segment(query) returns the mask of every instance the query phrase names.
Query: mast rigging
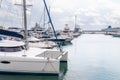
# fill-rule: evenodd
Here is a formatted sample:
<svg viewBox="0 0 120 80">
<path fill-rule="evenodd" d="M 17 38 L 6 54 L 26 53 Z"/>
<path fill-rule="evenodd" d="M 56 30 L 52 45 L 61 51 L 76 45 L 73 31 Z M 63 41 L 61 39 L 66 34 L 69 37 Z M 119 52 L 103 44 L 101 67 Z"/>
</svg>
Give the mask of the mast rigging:
<svg viewBox="0 0 120 80">
<path fill-rule="evenodd" d="M 56 31 L 55 30 L 51 17 L 49 11 L 45 0 L 43 0 L 46 11 L 49 19 L 49 21 L 52 27 L 54 34 L 54 35 L 56 39 L 57 40 L 58 40 Z M 58 46 L 60 49 L 61 51 L 60 45 L 61 44 L 57 42 Z"/>
</svg>

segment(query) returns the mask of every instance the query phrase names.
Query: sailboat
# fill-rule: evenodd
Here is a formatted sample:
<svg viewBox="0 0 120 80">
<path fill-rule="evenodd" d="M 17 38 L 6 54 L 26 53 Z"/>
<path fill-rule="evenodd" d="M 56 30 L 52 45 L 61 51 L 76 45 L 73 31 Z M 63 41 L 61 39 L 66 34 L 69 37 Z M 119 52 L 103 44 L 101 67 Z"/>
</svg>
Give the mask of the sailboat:
<svg viewBox="0 0 120 80">
<path fill-rule="evenodd" d="M 0 72 L 3 73 L 13 73 L 17 74 L 15 73 L 22 74 L 53 74 L 58 75 L 60 72 L 60 62 L 63 61 L 67 61 L 67 58 L 68 52 L 49 49 L 50 50 L 46 49 L 42 49 L 33 47 L 29 47 L 27 37 L 27 25 L 26 8 L 26 0 L 23 0 L 23 4 L 24 18 L 24 22 L 25 32 L 24 36 L 21 35 L 16 32 L 8 31 L 4 30 L 0 30 L 0 34 L 10 36 L 17 37 L 25 40 L 25 42 L 19 41 L 3 40 L 0 41 Z M 44 2 L 45 3 L 46 3 L 45 0 L 43 0 Z M 45 6 L 47 7 L 46 4 Z"/>
<path fill-rule="evenodd" d="M 28 38 L 29 44 L 30 45 L 28 46 L 41 48 L 46 49 L 52 49 L 53 48 L 55 43 L 53 42 L 52 41 L 50 45 L 50 42 L 46 41 L 45 42 L 41 42 L 40 39 L 33 37 L 35 36 L 31 36 Z M 52 44 L 53 44 L 53 45 L 52 46 Z"/>
</svg>

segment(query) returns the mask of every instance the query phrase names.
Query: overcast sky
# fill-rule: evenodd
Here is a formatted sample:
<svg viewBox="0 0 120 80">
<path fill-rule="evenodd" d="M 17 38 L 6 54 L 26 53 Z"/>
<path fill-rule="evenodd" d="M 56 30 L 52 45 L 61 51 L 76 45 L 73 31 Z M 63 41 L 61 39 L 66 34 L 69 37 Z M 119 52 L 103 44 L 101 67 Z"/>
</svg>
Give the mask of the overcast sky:
<svg viewBox="0 0 120 80">
<path fill-rule="evenodd" d="M 56 29 L 63 29 L 65 26 L 65 24 L 69 24 L 69 26 L 72 30 L 74 28 L 75 18 L 75 16 L 77 16 L 77 20 L 76 23 L 79 24 L 82 29 L 100 29 L 105 28 L 109 25 L 113 26 L 114 27 L 120 27 L 120 0 L 46 0 L 47 3 L 50 7 L 50 11 L 52 19 Z M 22 8 L 19 6 L 13 5 L 16 3 L 21 3 L 20 0 L 3 0 L 0 10 L 0 25 L 5 26 L 14 26 L 21 27 L 22 25 Z M 27 14 L 28 12 L 28 25 L 29 27 L 33 27 L 35 24 L 37 22 L 41 24 L 43 23 L 43 10 L 44 12 L 43 5 L 43 1 L 41 0 L 28 0 L 27 3 L 27 4 L 31 4 L 33 5 L 32 7 L 28 7 Z M 46 24 L 48 21 L 47 16 L 46 18 Z"/>
</svg>

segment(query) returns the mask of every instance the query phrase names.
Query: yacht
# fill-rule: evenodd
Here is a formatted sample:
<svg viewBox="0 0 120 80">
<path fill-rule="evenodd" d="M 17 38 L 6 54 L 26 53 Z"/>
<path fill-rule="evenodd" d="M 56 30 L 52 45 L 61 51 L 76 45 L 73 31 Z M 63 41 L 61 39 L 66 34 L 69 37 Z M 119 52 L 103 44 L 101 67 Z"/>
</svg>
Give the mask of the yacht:
<svg viewBox="0 0 120 80">
<path fill-rule="evenodd" d="M 71 43 L 72 39 L 73 41 L 73 36 L 68 35 L 64 35 L 62 34 L 58 36 L 58 39 L 55 39 L 55 37 L 44 39 L 44 40 L 48 41 L 52 41 L 58 43 L 62 44 L 60 45 L 65 45 Z"/>
<path fill-rule="evenodd" d="M 120 32 L 116 32 L 112 33 L 112 36 L 115 37 L 120 37 Z"/>
<path fill-rule="evenodd" d="M 35 47 L 47 49 L 52 49 L 54 46 L 54 41 L 53 44 L 52 46 L 52 42 L 48 42 L 48 41 L 41 42 L 40 39 L 35 38 L 35 37 L 32 36 L 28 38 L 30 48 L 31 47 Z"/>
</svg>

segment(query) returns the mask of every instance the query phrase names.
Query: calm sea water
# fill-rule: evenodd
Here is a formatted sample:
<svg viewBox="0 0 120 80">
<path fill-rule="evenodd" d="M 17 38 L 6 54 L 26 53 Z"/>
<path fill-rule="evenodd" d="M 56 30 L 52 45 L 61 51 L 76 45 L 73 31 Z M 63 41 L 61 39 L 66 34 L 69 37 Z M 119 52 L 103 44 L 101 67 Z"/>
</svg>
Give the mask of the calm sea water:
<svg viewBox="0 0 120 80">
<path fill-rule="evenodd" d="M 33 75 L 6 75 L 0 74 L 0 80 L 120 80 L 120 38 L 116 38 L 111 36 L 107 36 L 100 34 L 84 34 L 77 38 L 76 38 L 72 41 L 72 45 L 65 46 L 62 48 L 68 51 L 69 51 L 69 56 L 68 63 L 61 63 L 61 71 L 60 76 L 51 76 Z"/>
</svg>

